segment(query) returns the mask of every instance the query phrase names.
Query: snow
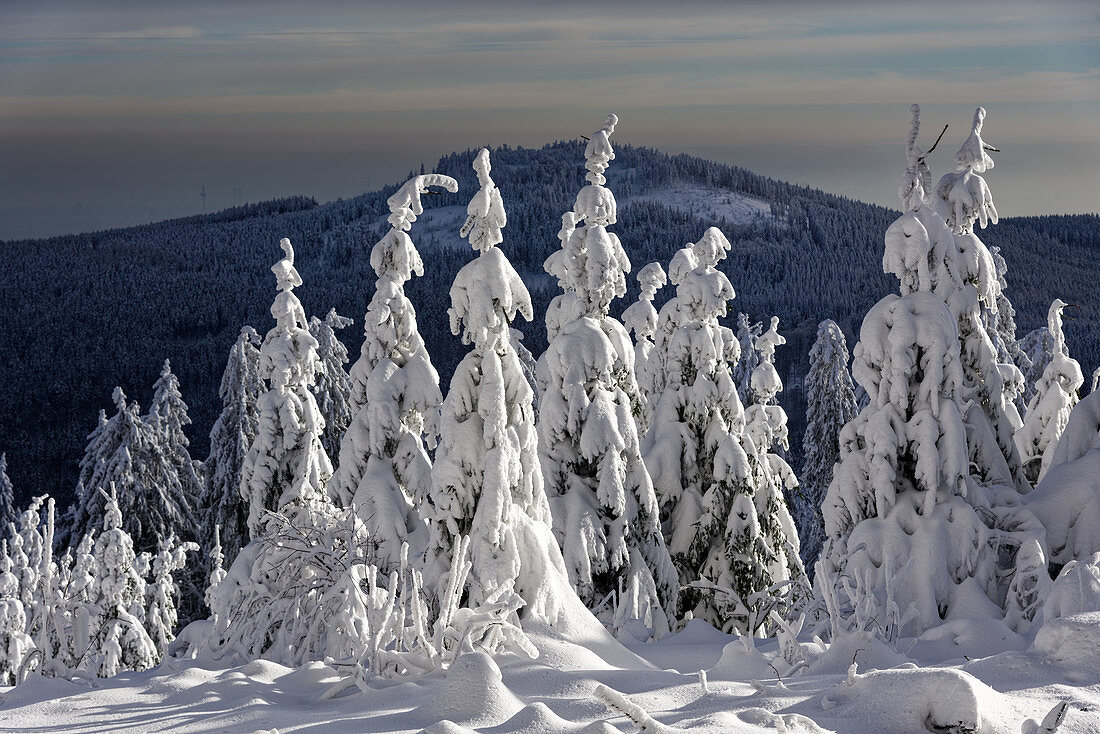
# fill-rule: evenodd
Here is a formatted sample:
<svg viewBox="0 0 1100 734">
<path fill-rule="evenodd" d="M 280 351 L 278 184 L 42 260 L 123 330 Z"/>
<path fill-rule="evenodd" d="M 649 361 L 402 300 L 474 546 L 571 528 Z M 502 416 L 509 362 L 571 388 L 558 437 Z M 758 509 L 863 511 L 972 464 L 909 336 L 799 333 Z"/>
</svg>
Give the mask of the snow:
<svg viewBox="0 0 1100 734">
<path fill-rule="evenodd" d="M 771 205 L 764 201 L 731 190 L 712 188 L 688 184 L 681 184 L 668 187 L 650 190 L 641 195 L 623 198 L 619 207 L 624 209 L 634 203 L 653 203 L 689 213 L 701 218 L 718 221 L 724 219 L 732 224 L 748 224 L 772 217 Z"/>
<path fill-rule="evenodd" d="M 540 657 L 532 661 L 512 654 L 493 659 L 481 652 L 459 656 L 449 672 L 431 674 L 416 682 L 372 683 L 362 692 L 324 701 L 322 695 L 340 676 L 322 661 L 294 668 L 263 660 L 227 668 L 194 661 L 170 660 L 150 671 L 125 673 L 93 686 L 35 675 L 19 687 L 0 691 L 0 721 L 6 732 L 64 731 L 71 732 L 224 732 L 228 734 L 315 732 L 538 734 L 614 733 L 638 730 L 631 719 L 646 723 L 644 731 L 709 733 L 752 732 L 1021 732 L 1026 720 L 1040 721 L 1061 701 L 1069 702 L 1060 732 L 1100 732 L 1100 673 L 1094 664 L 1100 651 L 1100 612 L 1060 618 L 1042 628 L 1031 647 L 936 667 L 920 667 L 900 653 L 853 638 L 822 653 L 817 642 L 800 642 L 818 653 L 809 671 L 779 680 L 773 667 L 778 653 L 774 642 L 729 637 L 698 621 L 656 643 L 629 642 L 630 651 L 594 628 L 602 641 L 588 649 L 545 628 L 530 633 Z"/>
</svg>

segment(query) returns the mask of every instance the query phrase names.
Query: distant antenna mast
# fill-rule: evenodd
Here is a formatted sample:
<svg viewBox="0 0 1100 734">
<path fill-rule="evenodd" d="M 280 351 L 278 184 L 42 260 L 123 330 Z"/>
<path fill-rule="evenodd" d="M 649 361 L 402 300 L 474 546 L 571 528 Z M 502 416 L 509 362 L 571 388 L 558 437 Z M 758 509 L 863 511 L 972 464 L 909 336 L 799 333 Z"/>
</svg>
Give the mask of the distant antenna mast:
<svg viewBox="0 0 1100 734">
<path fill-rule="evenodd" d="M 200 196 L 202 200 L 202 205 L 204 211 L 205 209 L 205 204 L 207 193 L 205 189 L 205 184 L 203 184 L 200 192 Z"/>
</svg>

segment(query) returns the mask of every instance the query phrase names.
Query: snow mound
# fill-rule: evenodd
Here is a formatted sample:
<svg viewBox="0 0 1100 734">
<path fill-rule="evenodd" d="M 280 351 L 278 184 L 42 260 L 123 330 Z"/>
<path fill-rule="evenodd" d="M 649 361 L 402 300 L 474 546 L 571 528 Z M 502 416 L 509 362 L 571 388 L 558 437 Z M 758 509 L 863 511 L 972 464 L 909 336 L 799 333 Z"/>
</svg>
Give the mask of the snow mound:
<svg viewBox="0 0 1100 734">
<path fill-rule="evenodd" d="M 572 722 L 566 720 L 554 713 L 545 703 L 537 702 L 525 707 L 505 722 L 499 726 L 480 730 L 480 734 L 579 734 L 591 731 L 605 731 L 604 729 L 596 729 Z M 605 730 L 614 732 L 613 728 Z"/>
<path fill-rule="evenodd" d="M 764 201 L 742 194 L 728 190 L 689 185 L 678 186 L 649 190 L 646 194 L 627 198 L 620 206 L 624 207 L 632 203 L 655 203 L 689 213 L 695 216 L 717 220 L 724 219 L 734 224 L 748 224 L 765 218 L 772 219 L 771 205 Z"/>
<path fill-rule="evenodd" d="M 1051 660 L 1068 668 L 1074 668 L 1085 672 L 1098 673 L 1097 662 L 1100 658 L 1100 612 L 1093 611 L 1079 614 L 1072 614 L 1046 622 L 1037 632 L 1032 649 Z"/>
<path fill-rule="evenodd" d="M 1026 714 L 1017 710 L 1010 700 L 968 673 L 952 669 L 921 669 L 913 667 L 894 670 L 875 671 L 865 674 L 851 673 L 846 680 L 820 696 L 818 702 L 838 731 L 895 732 L 954 732 L 958 734 L 986 732 L 1016 732 Z"/>
<path fill-rule="evenodd" d="M 952 662 L 958 663 L 964 660 L 985 657 L 1011 650 L 1019 651 L 1027 648 L 1028 643 L 1024 638 L 1010 629 L 1003 621 L 986 617 L 965 617 L 946 622 L 926 630 L 918 639 L 909 651 L 912 657 L 920 660 L 922 664 Z"/>
<path fill-rule="evenodd" d="M 503 683 L 501 670 L 491 656 L 483 652 L 470 652 L 459 657 L 452 665 L 438 687 L 425 702 L 411 712 L 410 720 L 441 723 L 445 720 L 475 727 L 493 726 L 505 722 L 525 706 Z"/>
<path fill-rule="evenodd" d="M 874 669 L 878 670 L 896 667 L 910 661 L 905 655 L 893 649 L 876 637 L 853 633 L 842 635 L 826 646 L 824 650 L 816 654 L 811 646 L 802 646 L 809 660 L 807 674 L 845 673 L 853 662 L 857 663 L 860 669 Z"/>
<path fill-rule="evenodd" d="M 1093 612 L 1100 611 L 1100 552 L 1086 559 L 1070 562 L 1061 571 L 1047 596 L 1042 609 L 1043 619 L 1048 622 L 1057 618 L 1085 612 Z"/>
<path fill-rule="evenodd" d="M 798 714 L 788 714 L 782 715 L 774 713 L 762 708 L 750 708 L 737 713 L 737 717 L 740 721 L 769 729 L 773 729 L 786 734 L 820 734 L 830 732 L 830 730 L 824 729 L 811 719 Z"/>
<path fill-rule="evenodd" d="M 708 671 L 708 677 L 718 680 L 774 679 L 777 674 L 770 661 L 766 656 L 754 647 L 751 638 L 738 638 L 724 646 L 720 659 L 714 667 Z"/>
</svg>

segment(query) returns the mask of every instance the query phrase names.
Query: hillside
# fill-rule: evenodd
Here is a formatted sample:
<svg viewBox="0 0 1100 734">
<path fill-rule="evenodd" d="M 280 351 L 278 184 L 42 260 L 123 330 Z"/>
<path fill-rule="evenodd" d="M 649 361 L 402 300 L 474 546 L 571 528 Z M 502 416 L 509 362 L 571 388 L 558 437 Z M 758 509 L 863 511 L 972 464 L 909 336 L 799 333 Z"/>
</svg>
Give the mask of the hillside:
<svg viewBox="0 0 1100 734">
<path fill-rule="evenodd" d="M 65 501 L 71 494 L 84 442 L 116 384 L 144 406 L 163 359 L 170 358 L 192 412 L 192 456 L 205 458 L 208 432 L 219 407 L 217 386 L 228 350 L 243 323 L 267 331 L 273 283 L 269 268 L 279 258 L 278 239 L 285 236 L 293 240 L 305 285 L 298 291 L 309 314 L 323 316 L 331 306 L 358 322 L 341 335 L 354 358 L 362 340 L 360 321 L 374 281 L 367 254 L 384 229 L 385 200 L 392 188 L 322 205 L 309 198 L 288 199 L 126 229 L 39 240 L 0 243 L 0 296 L 6 328 L 0 331 L 0 444 L 20 500 L 47 490 Z M 804 409 L 800 386 L 811 341 L 821 318 L 834 318 L 851 338 L 867 308 L 896 285 L 881 272 L 882 235 L 896 212 L 759 176 L 743 169 L 682 155 L 673 157 L 649 149 L 622 146 L 608 176 L 620 204 L 617 231 L 637 269 L 649 261 L 663 261 L 710 226 L 721 227 L 735 247 L 723 266 L 738 293 L 733 306 L 758 321 L 777 314 L 789 342 L 778 354 L 778 367 L 787 387 L 781 399 L 791 417 L 792 448 L 800 442 Z M 1076 215 L 1008 219 L 980 233 L 987 245 L 1001 247 L 1010 269 L 1008 294 L 1016 306 L 1019 336 L 1041 324 L 1050 300 L 1056 296 L 1081 306 L 1080 320 L 1066 324 L 1070 349 L 1089 375 L 1100 360 L 1100 336 L 1093 270 L 1100 244 L 1100 216 Z M 509 213 L 504 250 L 528 283 L 539 315 L 558 290 L 540 265 L 556 247 L 561 213 L 570 208 L 583 178 L 582 143 L 570 140 L 535 149 L 502 148 L 493 151 L 493 173 Z M 410 233 L 424 257 L 427 273 L 407 286 L 435 364 L 446 383 L 463 350 L 447 327 L 447 295 L 453 273 L 473 255 L 456 234 L 469 193 L 477 187 L 470 166 L 473 150 L 441 158 L 435 170 L 460 180 L 460 193 L 429 198 L 430 209 Z M 543 324 L 521 324 L 529 348 L 537 355 L 546 346 Z M 631 293 L 615 304 L 616 313 L 637 298 L 637 284 L 631 280 Z M 1008 162 L 989 178 L 995 197 L 998 176 L 1014 175 Z"/>
</svg>

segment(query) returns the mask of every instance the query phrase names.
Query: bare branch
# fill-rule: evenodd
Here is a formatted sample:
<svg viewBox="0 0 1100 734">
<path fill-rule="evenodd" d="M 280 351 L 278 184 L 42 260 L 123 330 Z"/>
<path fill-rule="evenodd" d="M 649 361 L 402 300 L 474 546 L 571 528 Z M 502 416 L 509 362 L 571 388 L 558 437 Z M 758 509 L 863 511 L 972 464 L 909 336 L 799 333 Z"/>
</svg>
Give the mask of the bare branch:
<svg viewBox="0 0 1100 734">
<path fill-rule="evenodd" d="M 948 128 L 948 124 L 945 124 L 944 128 L 939 135 L 936 140 L 928 151 L 926 151 L 925 155 L 931 154 L 935 150 Z"/>
</svg>

